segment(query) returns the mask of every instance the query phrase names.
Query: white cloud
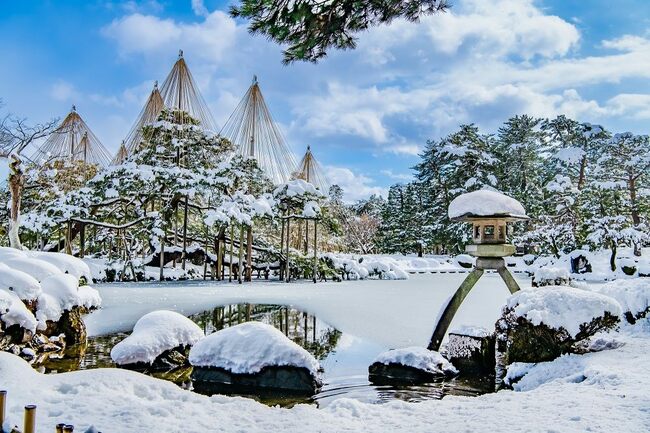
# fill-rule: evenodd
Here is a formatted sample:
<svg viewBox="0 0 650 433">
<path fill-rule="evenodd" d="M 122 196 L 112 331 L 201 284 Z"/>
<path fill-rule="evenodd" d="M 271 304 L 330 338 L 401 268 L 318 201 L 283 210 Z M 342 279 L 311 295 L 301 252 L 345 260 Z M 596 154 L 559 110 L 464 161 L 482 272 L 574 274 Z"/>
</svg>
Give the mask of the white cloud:
<svg viewBox="0 0 650 433">
<path fill-rule="evenodd" d="M 381 173 L 389 178 L 393 180 L 399 181 L 403 181 L 407 182 L 413 180 L 413 175 L 409 174 L 401 173 L 394 173 L 392 170 L 389 169 L 385 170 L 381 170 Z"/>
<path fill-rule="evenodd" d="M 51 86 L 50 95 L 54 100 L 64 102 L 73 102 L 79 97 L 79 93 L 72 84 L 65 81 L 60 80 Z"/>
<path fill-rule="evenodd" d="M 193 12 L 197 15 L 200 16 L 208 16 L 209 12 L 205 5 L 203 0 L 191 0 L 191 4 Z"/>
<path fill-rule="evenodd" d="M 373 194 L 387 196 L 387 189 L 379 186 L 374 185 L 374 181 L 370 178 L 361 174 L 356 173 L 349 169 L 344 167 L 330 166 L 324 166 L 325 172 L 330 184 L 334 185 L 338 185 L 343 189 L 345 202 L 353 202 L 360 199 L 366 198 Z"/>
</svg>

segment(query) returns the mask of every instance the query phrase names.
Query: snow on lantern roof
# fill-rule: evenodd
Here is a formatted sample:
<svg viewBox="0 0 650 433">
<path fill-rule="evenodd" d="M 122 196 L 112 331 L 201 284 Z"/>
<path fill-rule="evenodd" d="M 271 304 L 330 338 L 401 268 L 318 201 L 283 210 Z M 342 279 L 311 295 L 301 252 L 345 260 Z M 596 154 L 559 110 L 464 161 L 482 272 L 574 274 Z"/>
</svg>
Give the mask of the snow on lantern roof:
<svg viewBox="0 0 650 433">
<path fill-rule="evenodd" d="M 449 218 L 453 220 L 464 220 L 470 218 L 477 218 L 498 217 L 512 219 L 528 219 L 525 209 L 520 202 L 513 198 L 496 191 L 484 189 L 457 196 L 450 204 L 448 210 Z"/>
</svg>

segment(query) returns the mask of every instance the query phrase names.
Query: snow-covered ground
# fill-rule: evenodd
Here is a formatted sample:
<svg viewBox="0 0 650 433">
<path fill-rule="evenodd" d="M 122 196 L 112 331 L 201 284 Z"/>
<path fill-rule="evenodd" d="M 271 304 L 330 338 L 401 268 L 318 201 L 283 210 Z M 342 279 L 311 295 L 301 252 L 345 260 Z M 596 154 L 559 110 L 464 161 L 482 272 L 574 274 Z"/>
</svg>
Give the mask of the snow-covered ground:
<svg viewBox="0 0 650 433">
<path fill-rule="evenodd" d="M 204 281 L 149 283 L 114 283 L 95 286 L 102 295 L 102 307 L 85 318 L 90 336 L 131 330 L 138 319 L 151 311 L 162 309 L 172 310 L 187 315 L 198 313 L 216 306 L 246 302 L 288 305 L 316 316 L 321 320 L 348 334 L 392 348 L 427 345 L 441 307 L 460 284 L 467 274 L 414 274 L 407 280 L 370 280 L 320 283 L 300 282 L 290 283 L 255 281 L 251 284 L 233 284 Z M 452 324 L 451 329 L 463 325 L 493 328 L 509 293 L 498 274 L 487 273 L 478 283 L 469 295 Z M 522 287 L 530 286 L 530 278 L 522 278 L 518 280 Z"/>
<path fill-rule="evenodd" d="M 291 409 L 269 407 L 248 399 L 219 396 L 207 397 L 184 390 L 171 383 L 129 371 L 114 369 L 99 369 L 51 375 L 39 374 L 20 358 L 0 352 L 0 371 L 2 387 L 8 390 L 8 425 L 21 424 L 24 403 L 37 404 L 38 432 L 48 432 L 58 422 L 72 423 L 82 431 L 92 424 L 100 431 L 141 432 L 197 432 L 212 431 L 235 432 L 402 432 L 485 432 L 639 432 L 646 431 L 650 418 L 650 376 L 647 372 L 647 355 L 650 351 L 650 325 L 645 321 L 622 331 L 616 338 L 626 344 L 618 349 L 583 355 L 566 356 L 529 370 L 530 377 L 522 379 L 522 391 L 502 391 L 477 397 L 448 396 L 443 399 L 414 403 L 395 401 L 379 406 L 342 398 L 322 409 L 313 406 L 299 405 Z"/>
</svg>

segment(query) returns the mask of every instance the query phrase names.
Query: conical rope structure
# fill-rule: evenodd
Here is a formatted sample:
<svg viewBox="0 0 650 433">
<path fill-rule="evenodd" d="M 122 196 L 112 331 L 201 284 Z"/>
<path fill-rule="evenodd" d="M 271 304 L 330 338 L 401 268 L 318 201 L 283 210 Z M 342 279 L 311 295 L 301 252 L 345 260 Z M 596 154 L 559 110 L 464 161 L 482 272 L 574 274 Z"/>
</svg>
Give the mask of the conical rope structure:
<svg viewBox="0 0 650 433">
<path fill-rule="evenodd" d="M 43 163 L 55 160 L 61 160 L 82 161 L 89 164 L 95 164 L 102 167 L 107 167 L 111 161 L 111 155 L 95 135 L 77 112 L 74 105 L 71 111 L 62 122 L 39 148 L 35 153 L 32 158 L 36 163 Z"/>
<path fill-rule="evenodd" d="M 252 84 L 222 129 L 220 134 L 231 141 L 236 147 L 238 153 L 243 156 L 255 158 L 260 166 L 271 180 L 276 184 L 289 180 L 296 165 L 294 157 L 289 149 L 283 136 L 274 121 L 263 97 L 256 76 Z"/>
<path fill-rule="evenodd" d="M 313 185 L 323 193 L 328 194 L 330 184 L 327 179 L 321 166 L 313 155 L 309 145 L 305 154 L 292 175 L 293 178 L 305 180 Z"/>
<path fill-rule="evenodd" d="M 126 161 L 129 155 L 129 153 L 124 141 L 123 141 L 120 146 L 117 153 L 113 159 L 111 163 L 111 165 L 119 165 Z"/>
<path fill-rule="evenodd" d="M 130 155 L 137 150 L 143 140 L 143 127 L 152 123 L 157 120 L 165 105 L 158 87 L 158 82 L 156 81 L 144 107 L 141 111 L 123 143 L 126 148 L 127 155 Z M 122 150 L 120 146 L 120 151 Z"/>
<path fill-rule="evenodd" d="M 204 129 L 212 131 L 217 131 L 216 124 L 208 107 L 205 101 L 201 95 L 184 58 L 181 50 L 178 58 L 171 71 L 161 86 L 160 93 L 165 106 L 173 110 L 179 110 L 187 113 L 195 119 L 200 121 L 200 126 Z"/>
</svg>

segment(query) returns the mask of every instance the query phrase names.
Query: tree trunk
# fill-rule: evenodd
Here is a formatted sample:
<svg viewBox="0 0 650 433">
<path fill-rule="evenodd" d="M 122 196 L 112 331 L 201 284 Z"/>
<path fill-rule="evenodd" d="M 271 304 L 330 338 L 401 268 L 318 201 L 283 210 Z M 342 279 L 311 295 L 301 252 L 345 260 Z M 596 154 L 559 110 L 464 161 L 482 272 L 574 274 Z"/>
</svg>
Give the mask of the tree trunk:
<svg viewBox="0 0 650 433">
<path fill-rule="evenodd" d="M 8 234 L 11 247 L 20 250 L 24 249 L 21 243 L 19 235 L 19 221 L 22 195 L 25 179 L 20 160 L 16 155 L 11 155 L 10 172 L 8 183 L 10 194 L 10 209 L 9 230 Z"/>
<path fill-rule="evenodd" d="M 612 240 L 611 243 L 611 250 L 610 263 L 610 267 L 612 272 L 616 271 L 616 262 L 615 262 L 617 251 L 617 247 L 616 242 Z"/>
<path fill-rule="evenodd" d="M 244 258 L 243 255 L 244 232 L 244 229 L 243 224 L 240 228 L 240 233 L 238 253 L 237 279 L 239 284 L 243 283 L 242 282 L 242 267 Z"/>
<path fill-rule="evenodd" d="M 290 262 L 289 258 L 290 244 L 290 219 L 287 219 L 286 226 L 286 238 L 287 236 L 286 245 L 286 261 L 285 266 L 286 264 L 285 273 L 285 281 L 288 282 L 290 281 Z"/>
<path fill-rule="evenodd" d="M 183 232 L 183 241 L 182 264 L 182 268 L 184 271 L 186 267 L 187 245 L 187 238 L 188 216 L 188 195 L 185 196 L 184 209 Z"/>
<path fill-rule="evenodd" d="M 249 282 L 252 281 L 252 246 L 253 242 L 252 225 L 247 230 L 247 239 L 246 262 L 247 266 L 246 268 L 245 281 Z"/>
</svg>

